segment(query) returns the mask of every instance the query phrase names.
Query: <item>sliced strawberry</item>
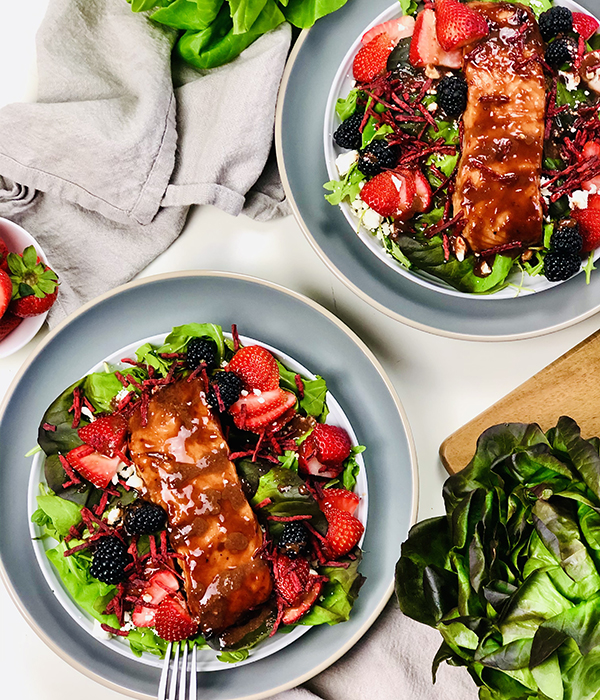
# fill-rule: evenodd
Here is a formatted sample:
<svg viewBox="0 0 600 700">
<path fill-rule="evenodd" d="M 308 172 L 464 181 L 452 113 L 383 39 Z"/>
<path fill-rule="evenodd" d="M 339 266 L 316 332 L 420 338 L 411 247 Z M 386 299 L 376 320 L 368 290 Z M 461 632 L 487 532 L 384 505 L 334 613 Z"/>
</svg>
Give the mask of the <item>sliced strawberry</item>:
<svg viewBox="0 0 600 700">
<path fill-rule="evenodd" d="M 66 456 L 69 463 L 78 473 L 97 487 L 102 489 L 106 488 L 116 474 L 119 467 L 120 461 L 118 457 L 111 458 L 96 451 L 90 446 L 85 444 L 71 450 Z"/>
<path fill-rule="evenodd" d="M 600 209 L 600 194 L 595 193 L 597 194 L 593 194 L 588 197 L 588 204 L 587 208 L 590 209 L 596 210 Z"/>
<path fill-rule="evenodd" d="M 388 57 L 396 44 L 387 33 L 380 33 L 368 43 L 361 47 L 354 59 L 353 66 L 353 74 L 355 79 L 359 82 L 369 82 L 379 75 L 383 74 L 386 70 Z"/>
<path fill-rule="evenodd" d="M 421 170 L 417 170 L 415 173 L 415 183 L 416 191 L 415 206 L 414 208 L 416 212 L 424 212 L 428 210 L 431 204 L 432 192 L 430 184 L 428 180 Z"/>
<path fill-rule="evenodd" d="M 303 615 L 307 613 L 317 600 L 321 592 L 324 583 L 319 579 L 315 579 L 312 588 L 308 591 L 300 595 L 293 607 L 284 609 L 282 620 L 282 623 L 288 625 L 297 622 Z"/>
<path fill-rule="evenodd" d="M 13 285 L 10 277 L 4 270 L 0 269 L 0 317 L 2 317 L 6 311 L 11 301 Z"/>
<path fill-rule="evenodd" d="M 586 13 L 576 12 L 572 12 L 573 26 L 574 31 L 578 33 L 586 41 L 596 33 L 600 24 L 594 17 Z"/>
<path fill-rule="evenodd" d="M 240 429 L 260 432 L 282 416 L 295 405 L 296 401 L 295 395 L 279 388 L 266 391 L 255 390 L 247 396 L 243 396 L 229 408 L 229 412 L 233 417 L 235 425 Z"/>
<path fill-rule="evenodd" d="M 0 319 L 0 341 L 4 340 L 23 320 L 19 317 L 15 316 L 10 312 L 6 312 Z"/>
<path fill-rule="evenodd" d="M 198 629 L 198 625 L 192 620 L 186 608 L 183 598 L 170 596 L 163 600 L 156 610 L 155 617 L 155 628 L 158 635 L 165 640 L 174 642 L 181 641 L 188 638 L 196 633 Z"/>
<path fill-rule="evenodd" d="M 457 49 L 449 52 L 443 50 L 438 41 L 436 30 L 436 15 L 433 9 L 428 8 L 421 11 L 417 17 L 409 53 L 409 62 L 416 67 L 424 67 L 428 65 L 455 68 L 461 68 L 463 62 L 462 51 Z"/>
<path fill-rule="evenodd" d="M 153 627 L 155 623 L 156 608 L 142 607 L 134 610 L 132 614 L 132 623 L 138 627 Z"/>
<path fill-rule="evenodd" d="M 123 416 L 116 414 L 102 416 L 89 424 L 84 426 L 78 430 L 78 435 L 85 444 L 91 446 L 97 451 L 110 457 L 114 457 L 116 451 L 121 451 L 124 446 L 126 439 L 128 427 L 128 423 Z"/>
<path fill-rule="evenodd" d="M 360 501 L 360 497 L 355 493 L 343 488 L 329 488 L 324 490 L 323 498 L 319 502 L 319 507 L 323 510 L 328 507 L 334 507 L 340 510 L 346 511 L 353 515 Z"/>
<path fill-rule="evenodd" d="M 588 208 L 586 209 L 572 209 L 571 216 L 579 223 L 579 231 L 583 239 L 583 247 L 582 252 L 587 253 L 595 249 L 600 246 L 600 209 L 596 208 Z"/>
<path fill-rule="evenodd" d="M 367 44 L 379 35 L 383 33 L 387 34 L 396 45 L 400 39 L 409 37 L 413 34 L 415 23 L 414 17 L 408 16 L 402 16 L 402 17 L 385 22 L 375 26 L 364 34 L 361 41 L 363 45 Z"/>
<path fill-rule="evenodd" d="M 310 567 L 307 559 L 300 557 L 291 558 L 284 554 L 277 553 L 272 563 L 274 583 L 277 592 L 282 599 L 289 605 L 295 605 L 300 596 L 306 591 L 310 576 Z"/>
<path fill-rule="evenodd" d="M 239 349 L 230 362 L 228 369 L 239 377 L 249 389 L 257 389 L 263 391 L 273 390 L 279 386 L 279 370 L 275 359 L 271 353 L 263 347 L 254 345 L 256 346 L 247 346 Z"/>
<path fill-rule="evenodd" d="M 583 156 L 586 158 L 590 158 L 594 156 L 600 156 L 600 143 L 597 141 L 589 141 L 584 144 L 583 150 Z"/>
<path fill-rule="evenodd" d="M 147 602 L 157 605 L 161 603 L 164 598 L 168 595 L 175 593 L 179 590 L 179 582 L 175 574 L 167 570 L 160 570 L 151 577 L 149 586 L 144 589 L 142 595 L 142 599 Z M 150 599 L 146 598 L 150 595 Z"/>
<path fill-rule="evenodd" d="M 457 0 L 438 0 L 436 7 L 437 14 L 436 27 L 437 39 L 443 50 L 449 51 L 463 47 L 473 42 L 483 38 L 489 34 L 489 28 L 483 15 Z"/>
<path fill-rule="evenodd" d="M 329 550 L 333 558 L 338 558 L 350 552 L 358 542 L 364 531 L 364 527 L 360 521 L 348 512 L 334 507 L 330 507 L 325 509 L 324 513 L 329 525 L 326 538 Z"/>
<path fill-rule="evenodd" d="M 299 452 L 299 467 L 301 472 L 326 478 L 335 478 L 342 470 L 344 460 L 350 455 L 351 442 L 347 432 L 342 428 L 336 426 L 317 424 L 310 435 L 302 442 Z"/>
<path fill-rule="evenodd" d="M 584 190 L 591 191 L 595 194 L 596 192 L 600 192 L 600 174 L 590 180 L 582 183 L 581 188 Z"/>
</svg>

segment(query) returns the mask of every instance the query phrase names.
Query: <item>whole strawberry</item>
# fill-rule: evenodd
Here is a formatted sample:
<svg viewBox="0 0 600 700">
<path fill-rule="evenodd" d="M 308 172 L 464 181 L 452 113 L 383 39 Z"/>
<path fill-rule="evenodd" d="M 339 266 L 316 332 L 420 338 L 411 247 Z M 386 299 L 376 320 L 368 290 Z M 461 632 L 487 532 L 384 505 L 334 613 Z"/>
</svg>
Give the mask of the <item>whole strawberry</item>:
<svg viewBox="0 0 600 700">
<path fill-rule="evenodd" d="M 582 252 L 587 253 L 595 249 L 600 246 L 600 209 L 587 207 L 587 209 L 573 209 L 571 216 L 579 223 L 579 231 L 583 240 L 583 245 Z"/>
<path fill-rule="evenodd" d="M 58 278 L 55 272 L 38 259 L 34 246 L 29 246 L 23 252 L 22 256 L 10 252 L 7 259 L 10 272 L 10 278 L 12 282 L 12 293 L 11 312 L 18 317 L 25 318 L 38 315 L 47 312 L 55 301 L 58 293 Z"/>
<path fill-rule="evenodd" d="M 9 251 L 4 241 L 0 236 L 0 269 L 8 272 L 8 267 L 7 258 Z"/>
<path fill-rule="evenodd" d="M 329 551 L 334 559 L 343 556 L 351 551 L 358 543 L 364 531 L 364 527 L 361 522 L 347 511 L 332 507 L 328 507 L 323 511 L 328 522 L 328 529 L 326 538 Z"/>
<path fill-rule="evenodd" d="M 155 628 L 158 635 L 162 638 L 168 641 L 175 642 L 181 641 L 194 635 L 198 630 L 198 625 L 194 622 L 186 609 L 183 599 L 179 599 L 174 596 L 167 596 L 160 604 L 156 610 L 155 617 Z"/>
<path fill-rule="evenodd" d="M 436 7 L 437 20 L 436 22 L 437 38 L 442 48 L 447 51 L 463 47 L 472 42 L 481 39 L 489 34 L 489 28 L 484 17 L 476 11 L 457 0 L 438 0 Z"/>
<path fill-rule="evenodd" d="M 240 348 L 230 361 L 228 369 L 240 378 L 248 389 L 256 389 L 262 391 L 267 391 L 275 389 L 279 386 L 279 370 L 275 359 L 271 353 L 263 347 L 254 345 Z"/>
<path fill-rule="evenodd" d="M 388 58 L 394 47 L 394 42 L 386 32 L 378 35 L 361 48 L 358 52 L 353 63 L 353 74 L 355 79 L 359 82 L 369 82 L 379 75 L 383 74 L 386 70 Z"/>
<path fill-rule="evenodd" d="M 0 269 L 0 317 L 2 317 L 6 312 L 11 300 L 13 287 L 12 282 L 9 276 L 5 271 Z"/>
<path fill-rule="evenodd" d="M 15 316 L 11 313 L 7 311 L 0 319 L 0 341 L 4 340 L 15 328 L 19 326 L 23 319 Z"/>
</svg>

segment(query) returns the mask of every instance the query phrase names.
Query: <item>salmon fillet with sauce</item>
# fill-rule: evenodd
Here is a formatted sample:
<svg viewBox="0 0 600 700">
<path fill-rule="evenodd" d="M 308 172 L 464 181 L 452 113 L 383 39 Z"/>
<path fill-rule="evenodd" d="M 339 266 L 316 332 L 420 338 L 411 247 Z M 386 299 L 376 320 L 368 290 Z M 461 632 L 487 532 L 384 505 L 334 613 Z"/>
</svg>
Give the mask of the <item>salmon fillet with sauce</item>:
<svg viewBox="0 0 600 700">
<path fill-rule="evenodd" d="M 479 253 L 494 247 L 519 241 L 525 246 L 540 242 L 542 234 L 542 212 L 540 186 L 543 150 L 546 84 L 542 68 L 536 57 L 543 58 L 543 45 L 538 25 L 530 9 L 518 4 L 471 2 L 468 6 L 484 15 L 490 27 L 490 34 L 465 55 L 464 71 L 468 86 L 467 106 L 463 116 L 464 134 L 453 199 L 454 214 L 463 213 L 466 224 L 462 234 L 474 252 Z"/>
<path fill-rule="evenodd" d="M 143 496 L 165 509 L 168 514 L 168 537 L 175 551 L 183 557 L 178 560 L 183 572 L 185 589 L 190 613 L 204 634 L 223 630 L 235 623 L 245 611 L 266 601 L 272 590 L 271 571 L 258 554 L 263 542 L 261 529 L 244 494 L 234 464 L 228 459 L 229 451 L 218 422 L 207 405 L 202 380 L 182 380 L 163 387 L 152 396 L 148 404 L 147 425 L 143 426 L 139 407 L 130 420 L 130 451 L 138 473 L 144 483 Z"/>
</svg>

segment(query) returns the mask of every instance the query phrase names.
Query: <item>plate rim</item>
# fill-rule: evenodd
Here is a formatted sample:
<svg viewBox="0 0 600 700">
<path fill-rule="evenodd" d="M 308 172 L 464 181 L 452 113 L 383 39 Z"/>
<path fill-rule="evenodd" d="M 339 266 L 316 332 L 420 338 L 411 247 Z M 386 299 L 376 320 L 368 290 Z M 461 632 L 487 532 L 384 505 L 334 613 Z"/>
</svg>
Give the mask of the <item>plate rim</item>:
<svg viewBox="0 0 600 700">
<path fill-rule="evenodd" d="M 416 447 L 407 414 L 394 386 L 380 362 L 363 340 L 348 326 L 330 311 L 305 295 L 268 280 L 245 274 L 216 270 L 184 270 L 153 275 L 126 283 L 104 293 L 81 306 L 62 321 L 44 337 L 26 359 L 13 379 L 0 405 L 0 423 L 2 421 L 8 405 L 24 374 L 42 351 L 59 333 L 76 319 L 107 299 L 132 289 L 164 280 L 191 277 L 203 278 L 210 277 L 230 278 L 263 286 L 290 297 L 305 304 L 325 317 L 342 331 L 363 353 L 380 376 L 390 394 L 399 416 L 406 435 L 412 479 L 412 504 L 409 518 L 411 527 L 417 522 L 419 499 L 419 477 Z M 0 550 L 0 578 L 14 604 L 29 626 L 44 643 L 64 661 L 87 677 L 103 686 L 120 693 L 141 700 L 155 700 L 153 696 L 123 687 L 92 671 L 65 651 L 43 631 L 29 613 L 9 579 Z M 351 649 L 376 621 L 394 592 L 394 576 L 376 607 L 357 632 L 336 652 L 306 673 L 270 690 L 240 697 L 235 700 L 259 700 L 298 686 L 326 669 Z"/>
<path fill-rule="evenodd" d="M 311 29 L 305 29 L 300 33 L 288 58 L 279 88 L 275 118 L 275 147 L 277 164 L 285 194 L 295 219 L 312 248 L 331 272 L 361 299 L 382 313 L 410 327 L 436 335 L 448 338 L 478 342 L 504 342 L 527 339 L 544 336 L 570 327 L 591 317 L 600 311 L 600 302 L 589 310 L 566 321 L 538 330 L 497 335 L 480 335 L 440 329 L 409 318 L 386 306 L 366 293 L 346 276 L 325 253 L 314 237 L 301 214 L 290 185 L 283 153 L 283 111 L 288 85 L 299 54 Z M 587 14 L 591 14 L 585 7 L 573 2 Z"/>
</svg>

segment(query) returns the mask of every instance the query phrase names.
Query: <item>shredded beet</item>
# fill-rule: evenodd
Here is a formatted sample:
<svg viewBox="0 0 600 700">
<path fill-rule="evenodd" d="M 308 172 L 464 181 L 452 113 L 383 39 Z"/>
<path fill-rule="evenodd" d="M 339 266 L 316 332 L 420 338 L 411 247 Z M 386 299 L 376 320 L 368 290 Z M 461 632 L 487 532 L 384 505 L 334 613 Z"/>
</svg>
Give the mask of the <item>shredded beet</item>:
<svg viewBox="0 0 600 700">
<path fill-rule="evenodd" d="M 100 502 L 95 506 L 94 510 L 96 515 L 100 517 L 104 512 L 108 503 L 109 495 L 107 491 L 103 491 Z"/>
<path fill-rule="evenodd" d="M 232 324 L 231 329 L 232 336 L 234 345 L 234 352 L 237 352 L 239 349 L 241 344 L 236 324 Z"/>
<path fill-rule="evenodd" d="M 222 398 L 220 389 L 217 383 L 212 384 L 214 394 L 217 400 L 218 409 L 221 413 L 225 412 L 226 408 Z"/>
<path fill-rule="evenodd" d="M 312 519 L 312 515 L 306 514 L 302 515 L 298 515 L 290 516 L 283 516 L 271 515 L 267 516 L 267 520 L 278 522 L 283 522 L 306 521 Z"/>
<path fill-rule="evenodd" d="M 56 425 L 54 425 L 47 423 L 43 423 L 42 426 L 43 430 L 51 432 L 55 432 L 57 428 L 56 429 Z"/>
<path fill-rule="evenodd" d="M 272 499 L 267 497 L 253 508 L 260 509 L 261 509 L 271 504 L 272 503 Z"/>
<path fill-rule="evenodd" d="M 59 454 L 58 456 L 61 464 L 69 479 L 72 483 L 77 484 L 81 484 L 81 481 L 75 473 L 68 461 L 63 455 Z"/>
<path fill-rule="evenodd" d="M 485 250 L 480 253 L 481 257 L 484 257 L 509 251 L 514 250 L 522 249 L 525 245 L 520 241 L 515 241 L 508 243 L 504 244 L 495 246 L 491 248 Z"/>
<path fill-rule="evenodd" d="M 81 420 L 81 414 L 82 402 L 81 389 L 77 386 L 73 391 L 73 402 L 69 412 L 73 412 L 73 417 L 72 428 L 77 428 Z"/>
<path fill-rule="evenodd" d="M 103 623 L 102 625 L 101 623 L 101 628 L 107 632 L 111 633 L 111 634 L 119 636 L 126 637 L 128 636 L 129 632 L 124 630 L 114 628 L 108 625 Z"/>
<path fill-rule="evenodd" d="M 295 374 L 294 378 L 296 386 L 298 390 L 301 399 L 304 398 L 304 384 L 300 374 Z"/>
</svg>

